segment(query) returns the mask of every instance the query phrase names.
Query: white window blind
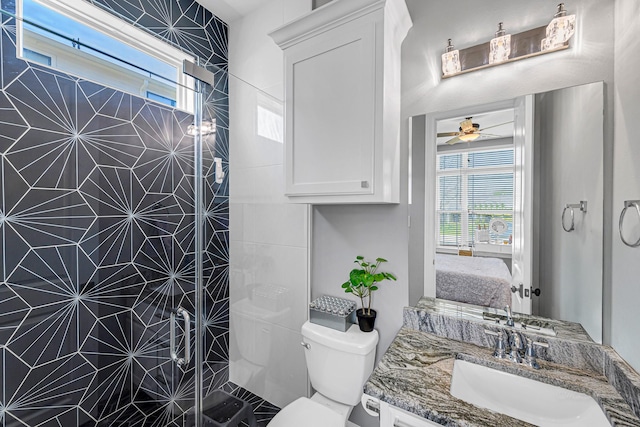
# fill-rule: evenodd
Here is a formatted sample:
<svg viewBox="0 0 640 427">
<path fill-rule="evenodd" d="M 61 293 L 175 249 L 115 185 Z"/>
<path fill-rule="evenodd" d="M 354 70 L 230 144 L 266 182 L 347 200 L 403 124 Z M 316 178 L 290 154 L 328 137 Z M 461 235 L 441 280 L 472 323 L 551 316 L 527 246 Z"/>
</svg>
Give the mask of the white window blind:
<svg viewBox="0 0 640 427">
<path fill-rule="evenodd" d="M 506 230 L 499 234 L 489 230 L 491 241 L 508 241 L 513 232 L 514 180 L 514 149 L 499 149 L 441 154 L 437 156 L 437 234 L 437 246 L 473 246 L 476 242 L 476 230 L 488 228 L 490 221 L 495 218 L 501 218 L 507 225 Z"/>
</svg>

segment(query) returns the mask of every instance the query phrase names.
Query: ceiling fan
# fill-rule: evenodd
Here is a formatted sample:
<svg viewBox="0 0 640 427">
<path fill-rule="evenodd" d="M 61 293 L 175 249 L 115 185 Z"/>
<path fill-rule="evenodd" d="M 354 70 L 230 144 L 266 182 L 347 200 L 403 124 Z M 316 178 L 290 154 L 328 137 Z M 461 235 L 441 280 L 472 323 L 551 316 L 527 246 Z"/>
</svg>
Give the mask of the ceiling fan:
<svg viewBox="0 0 640 427">
<path fill-rule="evenodd" d="M 501 135 L 495 135 L 483 133 L 486 130 L 514 122 L 511 121 L 495 125 L 480 129 L 480 125 L 472 122 L 472 117 L 468 117 L 460 123 L 459 132 L 450 132 L 438 133 L 436 137 L 454 137 L 445 142 L 450 145 L 462 142 L 471 142 L 483 136 L 490 137 L 498 137 Z"/>
</svg>

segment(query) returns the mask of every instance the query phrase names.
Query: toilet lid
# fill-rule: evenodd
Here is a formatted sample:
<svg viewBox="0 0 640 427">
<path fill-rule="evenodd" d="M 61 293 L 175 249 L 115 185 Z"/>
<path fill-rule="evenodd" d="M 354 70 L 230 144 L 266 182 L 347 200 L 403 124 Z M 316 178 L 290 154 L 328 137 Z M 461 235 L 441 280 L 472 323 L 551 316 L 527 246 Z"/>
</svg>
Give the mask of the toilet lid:
<svg viewBox="0 0 640 427">
<path fill-rule="evenodd" d="M 323 405 L 304 397 L 302 397 L 283 408 L 272 420 L 267 427 L 344 427 L 345 421 L 342 416 Z"/>
</svg>

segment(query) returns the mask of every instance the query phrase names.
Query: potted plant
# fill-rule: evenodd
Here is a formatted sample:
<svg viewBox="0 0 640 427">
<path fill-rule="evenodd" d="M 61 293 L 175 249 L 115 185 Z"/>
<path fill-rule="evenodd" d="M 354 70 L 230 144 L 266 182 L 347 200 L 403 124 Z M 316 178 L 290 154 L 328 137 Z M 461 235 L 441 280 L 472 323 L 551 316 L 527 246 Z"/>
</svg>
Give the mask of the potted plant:
<svg viewBox="0 0 640 427">
<path fill-rule="evenodd" d="M 370 332 L 373 330 L 376 316 L 376 311 L 371 309 L 372 293 L 379 289 L 377 284 L 384 280 L 397 280 L 393 274 L 387 272 L 377 271 L 381 264 L 388 261 L 382 258 L 376 258 L 375 262 L 366 261 L 363 256 L 357 256 L 354 262 L 360 267 L 352 270 L 349 275 L 349 280 L 341 285 L 346 293 L 351 293 L 359 297 L 361 301 L 362 308 L 356 311 L 359 326 L 361 331 Z"/>
</svg>

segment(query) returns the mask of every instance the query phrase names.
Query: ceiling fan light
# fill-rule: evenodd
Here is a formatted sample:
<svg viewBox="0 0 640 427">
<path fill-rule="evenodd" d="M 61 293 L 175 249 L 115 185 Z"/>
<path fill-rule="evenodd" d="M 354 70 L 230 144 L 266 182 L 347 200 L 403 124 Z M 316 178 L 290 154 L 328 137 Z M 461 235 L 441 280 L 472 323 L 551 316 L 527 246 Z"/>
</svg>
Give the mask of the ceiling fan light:
<svg viewBox="0 0 640 427">
<path fill-rule="evenodd" d="M 475 123 L 472 122 L 472 117 L 467 117 L 466 119 L 461 122 L 460 123 L 460 129 L 459 127 L 460 132 L 469 133 L 475 132 L 480 128 L 479 124 Z"/>
<path fill-rule="evenodd" d="M 473 141 L 479 138 L 481 134 L 477 133 L 469 133 L 467 134 L 461 135 L 458 137 L 461 141 L 468 142 Z"/>
</svg>

